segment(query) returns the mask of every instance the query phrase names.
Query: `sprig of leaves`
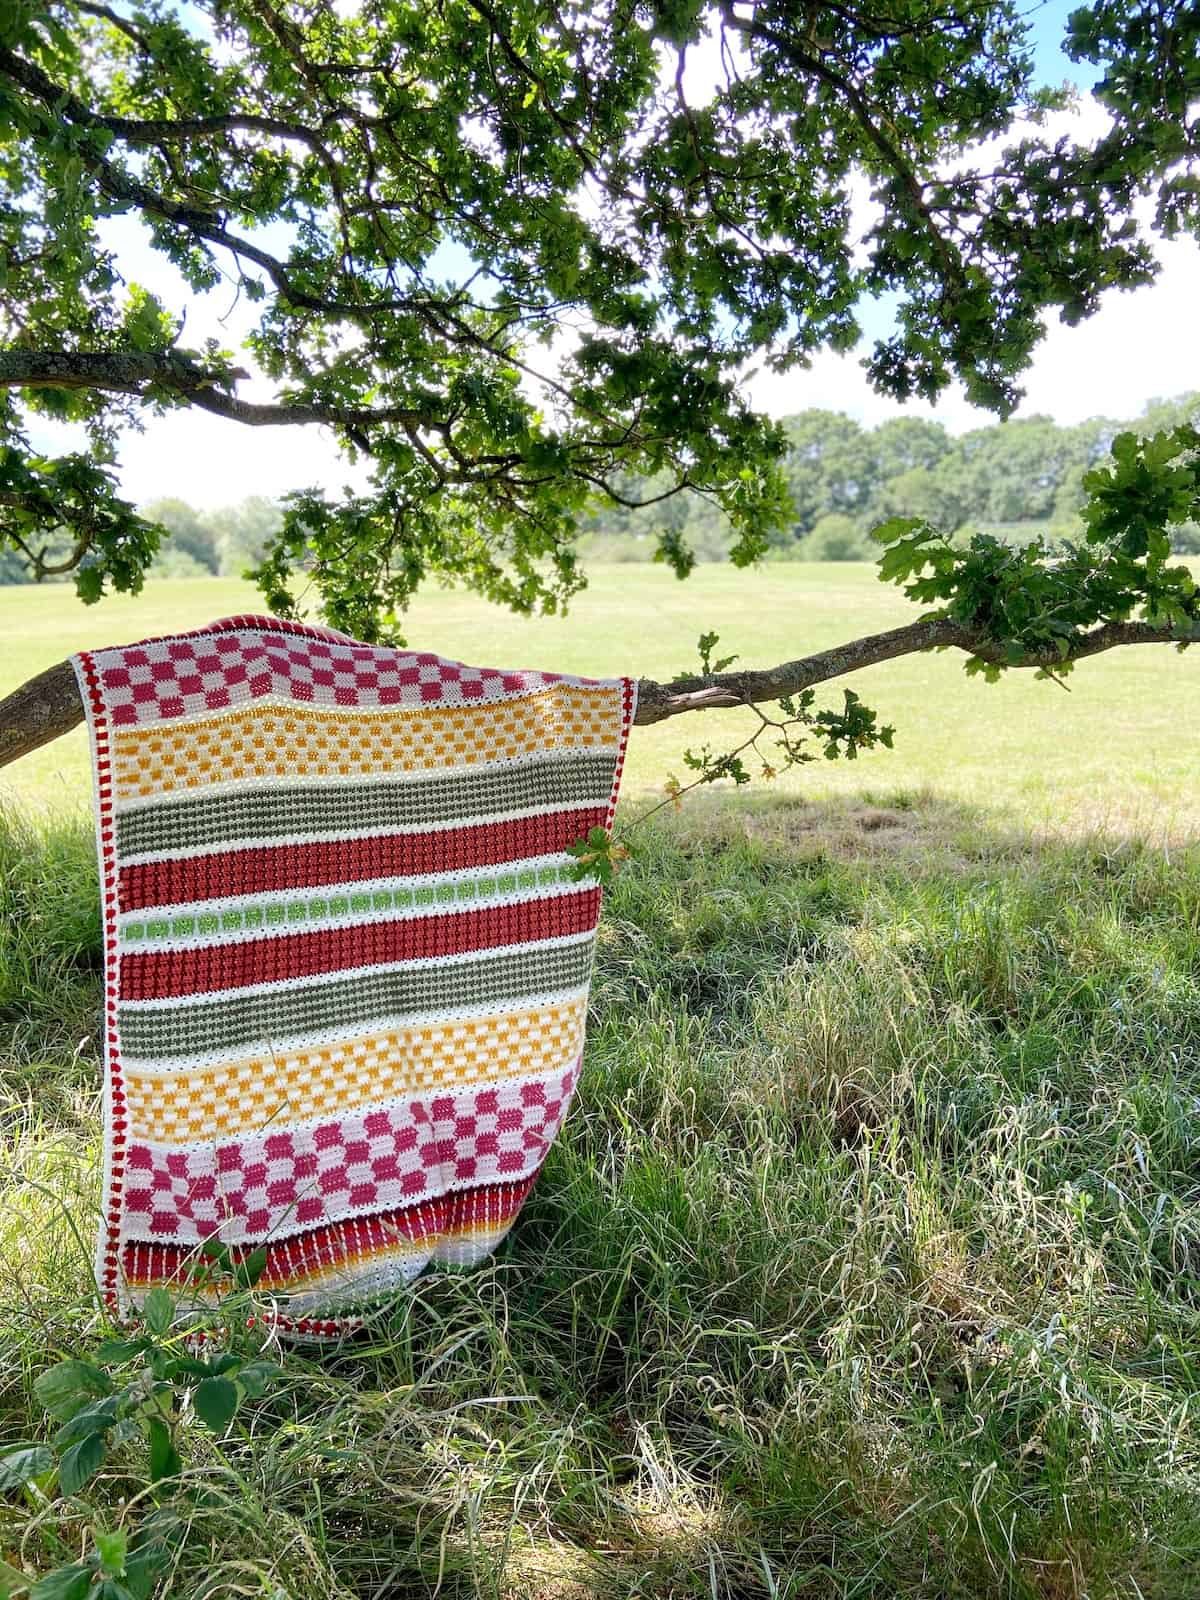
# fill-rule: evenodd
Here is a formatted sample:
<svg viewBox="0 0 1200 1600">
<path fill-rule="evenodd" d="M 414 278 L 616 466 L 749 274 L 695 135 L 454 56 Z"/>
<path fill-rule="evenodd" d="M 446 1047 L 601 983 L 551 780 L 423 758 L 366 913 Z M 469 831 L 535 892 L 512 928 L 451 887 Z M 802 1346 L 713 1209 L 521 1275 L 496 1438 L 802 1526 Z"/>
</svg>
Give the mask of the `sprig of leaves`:
<svg viewBox="0 0 1200 1600">
<path fill-rule="evenodd" d="M 196 1354 L 197 1324 L 179 1321 L 180 1310 L 192 1311 L 164 1287 L 152 1289 L 141 1303 L 141 1332 L 105 1339 L 87 1356 L 70 1356 L 38 1375 L 33 1390 L 54 1427 L 48 1442 L 21 1442 L 0 1453 L 0 1489 L 79 1499 L 108 1460 L 127 1447 L 143 1446 L 146 1473 L 156 1507 L 136 1530 L 107 1530 L 94 1520 L 90 1553 L 35 1580 L 11 1568 L 0 1570 L 0 1594 L 6 1597 L 26 1587 L 32 1600 L 147 1600 L 178 1548 L 186 1523 L 174 1509 L 192 1493 L 182 1446 L 192 1419 L 217 1438 L 225 1437 L 245 1402 L 263 1400 L 282 1377 L 282 1367 L 265 1357 L 247 1335 L 244 1299 L 265 1267 L 265 1253 L 257 1251 L 234 1263 L 227 1248 L 214 1240 L 193 1273 L 195 1284 L 208 1284 L 219 1274 L 237 1285 L 204 1332 L 213 1338 L 211 1354 Z"/>
<path fill-rule="evenodd" d="M 575 882 L 595 877 L 604 887 L 611 883 L 621 861 L 627 859 L 631 852 L 626 845 L 614 841 L 608 832 L 600 826 L 594 826 L 585 838 L 574 841 L 566 846 L 566 851 L 575 857 L 575 864 L 568 870 Z"/>
<path fill-rule="evenodd" d="M 818 759 L 808 743 L 816 741 L 826 759 L 855 759 L 860 751 L 881 745 L 892 749 L 895 730 L 892 725 L 879 726 L 876 712 L 863 704 L 854 690 L 843 690 L 843 709 L 814 711 L 816 691 L 808 689 L 777 700 L 782 717 L 771 717 L 758 703 L 746 705 L 759 719 L 759 725 L 748 738 L 731 750 L 717 751 L 709 744 L 683 751 L 683 763 L 698 776 L 686 785 L 673 773 L 663 785 L 667 798 L 636 819 L 631 829 L 669 803 L 679 810 L 686 792 L 727 778 L 740 787 L 753 781 L 748 754 L 751 750 L 759 759 L 759 777 L 770 782 L 791 767 Z M 696 642 L 703 669 L 700 675 L 688 668 L 677 676 L 686 679 L 722 672 L 740 657 L 733 654 L 714 660 L 713 652 L 720 639 L 716 632 L 705 632 Z M 775 730 L 774 753 L 765 752 L 760 742 L 771 730 Z"/>
<path fill-rule="evenodd" d="M 1086 540 L 1052 550 L 1041 536 L 1019 546 L 1008 546 L 990 535 L 976 532 L 961 549 L 923 518 L 891 518 L 873 530 L 872 537 L 886 549 L 878 567 L 881 580 L 898 584 L 908 598 L 927 608 L 925 618 L 946 618 L 970 629 L 999 650 L 996 655 L 967 657 L 966 670 L 994 680 L 1006 667 L 1022 665 L 1032 657 L 1054 655 L 1055 665 L 1039 667 L 1038 676 L 1058 677 L 1072 668 L 1072 651 L 1097 624 L 1134 618 L 1176 630 L 1181 647 L 1194 640 L 1200 627 L 1200 590 L 1186 565 L 1170 565 L 1170 527 L 1200 518 L 1200 432 L 1188 424 L 1141 439 L 1129 432 L 1119 435 L 1112 446 L 1112 464 L 1090 471 L 1082 480 L 1089 497 L 1081 511 Z"/>
</svg>

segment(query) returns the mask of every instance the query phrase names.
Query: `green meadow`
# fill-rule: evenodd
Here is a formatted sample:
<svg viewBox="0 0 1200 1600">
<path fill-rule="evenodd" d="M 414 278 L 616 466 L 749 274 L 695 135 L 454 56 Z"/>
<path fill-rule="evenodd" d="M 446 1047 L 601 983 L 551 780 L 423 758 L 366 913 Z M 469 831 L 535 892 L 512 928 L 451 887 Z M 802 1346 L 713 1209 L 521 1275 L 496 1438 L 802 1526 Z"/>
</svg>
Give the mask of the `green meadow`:
<svg viewBox="0 0 1200 1600">
<path fill-rule="evenodd" d="M 851 684 L 897 731 L 896 748 L 861 755 L 854 764 L 821 763 L 794 771 L 779 787 L 795 799 L 925 788 L 971 803 L 1007 807 L 1039 827 L 1187 833 L 1200 821 L 1194 737 L 1200 655 L 1147 647 L 1099 657 L 1076 669 L 1066 690 L 1015 671 L 994 686 L 966 676 L 957 652 L 905 658 L 857 673 Z M 574 600 L 568 617 L 519 618 L 456 590 L 433 590 L 418 597 L 405 624 L 409 645 L 450 657 L 602 676 L 622 674 L 663 680 L 698 666 L 697 639 L 707 631 L 719 633 L 718 655 L 736 654 L 745 665 L 771 665 L 914 619 L 920 613 L 866 563 L 794 563 L 742 573 L 722 564 L 702 565 L 683 583 L 662 567 L 616 565 L 591 569 L 591 587 Z M 0 589 L 0 694 L 79 648 L 124 642 L 202 625 L 223 616 L 261 608 L 252 585 L 216 578 L 151 583 L 139 598 L 113 597 L 85 609 L 66 587 Z M 630 743 L 623 793 L 631 799 L 659 792 L 669 772 L 688 778 L 679 753 L 707 742 L 717 751 L 745 737 L 756 721 L 750 712 L 709 713 L 637 730 Z M 0 796 L 59 810 L 80 803 L 88 791 L 85 737 L 81 731 L 0 772 Z M 841 705 L 841 688 L 834 683 L 818 703 Z"/>
<path fill-rule="evenodd" d="M 575 1107 L 513 1232 L 490 1263 L 468 1276 L 429 1275 L 365 1336 L 331 1353 L 276 1349 L 283 1374 L 218 1438 L 184 1407 L 175 1417 L 187 1488 L 157 1512 L 143 1445 L 132 1438 L 73 1496 L 51 1474 L 0 1496 L 0 1560 L 32 1577 L 79 1558 L 96 1534 L 169 1513 L 176 1533 L 154 1595 L 173 1599 L 374 1600 L 424 1596 L 565 1600 L 622 1596 L 854 1600 L 1190 1600 L 1200 1588 L 1200 834 L 1195 727 L 1200 655 L 1144 648 L 1084 662 L 1062 688 L 1014 673 L 996 686 L 964 676 L 960 657 L 909 658 L 856 675 L 851 684 L 897 731 L 895 751 L 802 767 L 775 783 L 700 791 L 640 824 L 689 744 L 723 748 L 752 726 L 749 713 L 704 714 L 633 732 L 617 829 L 634 849 L 605 898 L 582 1081 Z M 111 1336 L 92 1299 L 90 1258 L 98 1195 L 100 937 L 84 742 L 79 732 L 0 773 L 6 820 L 0 836 L 0 1131 L 0 1442 L 42 1441 L 52 1429 L 33 1389 L 39 1373 Z M 568 618 L 516 619 L 449 590 L 421 597 L 406 630 L 412 646 L 490 664 L 666 678 L 693 665 L 702 632 L 748 664 L 766 665 L 904 621 L 916 613 L 864 565 L 791 565 L 745 574 L 703 566 L 685 584 L 646 566 L 601 567 Z M 78 648 L 153 636 L 256 607 L 246 585 L 195 579 L 84 609 L 62 588 L 0 590 L 0 693 Z"/>
</svg>

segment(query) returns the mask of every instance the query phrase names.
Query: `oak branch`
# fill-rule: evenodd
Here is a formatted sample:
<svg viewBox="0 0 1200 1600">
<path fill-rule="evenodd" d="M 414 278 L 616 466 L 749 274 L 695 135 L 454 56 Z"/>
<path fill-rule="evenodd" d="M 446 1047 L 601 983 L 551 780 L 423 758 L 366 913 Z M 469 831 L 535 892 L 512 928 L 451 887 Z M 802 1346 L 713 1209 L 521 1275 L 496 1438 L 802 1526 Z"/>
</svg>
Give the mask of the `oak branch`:
<svg viewBox="0 0 1200 1600">
<path fill-rule="evenodd" d="M 970 629 L 944 619 L 928 619 L 876 634 L 770 668 L 683 677 L 664 683 L 641 678 L 635 725 L 649 725 L 683 713 L 774 701 L 887 660 L 940 648 L 953 648 L 987 661 L 1003 659 L 1000 646 Z M 72 664 L 63 661 L 28 681 L 0 703 L 0 767 L 66 734 L 84 719 Z M 1169 629 L 1136 622 L 1109 622 L 1080 637 L 1069 654 L 1073 661 L 1124 645 L 1178 643 L 1178 636 Z M 1062 666 L 1061 656 L 1031 654 L 1015 665 L 1028 668 Z"/>
</svg>

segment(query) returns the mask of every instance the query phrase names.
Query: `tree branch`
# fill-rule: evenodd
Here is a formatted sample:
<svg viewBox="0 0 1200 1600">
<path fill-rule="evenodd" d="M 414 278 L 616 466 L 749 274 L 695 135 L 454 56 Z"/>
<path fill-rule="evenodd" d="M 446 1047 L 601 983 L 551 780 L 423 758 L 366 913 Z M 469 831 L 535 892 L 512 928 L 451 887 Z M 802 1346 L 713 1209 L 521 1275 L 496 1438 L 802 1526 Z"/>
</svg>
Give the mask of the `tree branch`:
<svg viewBox="0 0 1200 1600">
<path fill-rule="evenodd" d="M 1005 661 L 1002 648 L 971 630 L 946 620 L 930 619 L 866 637 L 771 668 L 682 678 L 666 683 L 640 679 L 636 725 L 650 725 L 687 712 L 732 707 L 775 700 L 872 665 L 909 654 L 950 647 L 987 661 Z M 63 662 L 24 684 L 0 703 L 0 768 L 70 731 L 84 719 L 72 664 Z M 1067 659 L 1074 661 L 1126 645 L 1180 643 L 1179 636 L 1169 629 L 1138 622 L 1108 622 L 1077 640 Z M 1046 652 L 1011 665 L 1026 668 L 1053 668 L 1064 663 L 1056 653 Z"/>
<path fill-rule="evenodd" d="M 248 375 L 238 369 L 228 374 L 207 372 L 179 351 L 129 353 L 121 352 L 43 352 L 15 349 L 0 351 L 0 388 L 30 388 L 97 389 L 142 396 L 150 385 L 184 395 L 191 403 L 229 419 L 256 426 L 323 423 L 358 428 L 392 423 L 410 426 L 434 426 L 439 419 L 432 413 L 408 407 L 359 408 L 309 402 L 280 405 L 242 402 L 216 384 Z"/>
</svg>

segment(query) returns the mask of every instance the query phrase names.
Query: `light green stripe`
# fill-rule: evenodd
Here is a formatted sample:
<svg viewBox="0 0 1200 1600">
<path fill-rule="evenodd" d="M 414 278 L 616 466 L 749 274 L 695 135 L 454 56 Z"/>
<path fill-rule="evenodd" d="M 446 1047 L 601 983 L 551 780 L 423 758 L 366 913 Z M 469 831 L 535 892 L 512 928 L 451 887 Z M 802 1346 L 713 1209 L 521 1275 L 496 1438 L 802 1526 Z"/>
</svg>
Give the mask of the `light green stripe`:
<svg viewBox="0 0 1200 1600">
<path fill-rule="evenodd" d="M 594 879 L 576 879 L 574 863 L 530 867 L 516 863 L 486 870 L 470 878 L 364 890 L 354 886 L 332 886 L 289 899 L 254 903 L 236 907 L 148 917 L 136 914 L 123 919 L 120 929 L 123 942 L 136 943 L 183 939 L 252 936 L 380 914 L 424 914 L 453 905 L 474 905 L 512 894 L 522 894 L 562 884 L 582 889 L 593 885 Z"/>
</svg>

